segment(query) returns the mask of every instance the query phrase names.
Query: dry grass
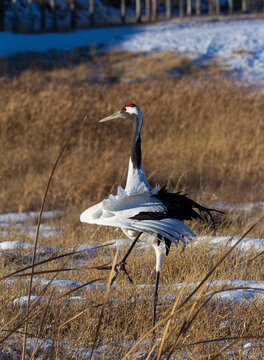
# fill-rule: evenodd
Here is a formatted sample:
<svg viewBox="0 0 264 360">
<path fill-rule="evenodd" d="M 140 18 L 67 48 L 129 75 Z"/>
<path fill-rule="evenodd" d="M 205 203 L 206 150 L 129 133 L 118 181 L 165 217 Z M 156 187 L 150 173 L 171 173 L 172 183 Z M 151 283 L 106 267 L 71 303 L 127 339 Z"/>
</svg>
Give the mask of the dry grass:
<svg viewBox="0 0 264 360">
<path fill-rule="evenodd" d="M 65 296 L 71 289 L 48 288 L 45 292 L 44 285 L 36 286 L 34 281 L 32 295 L 42 295 L 41 303 L 31 306 L 31 313 L 40 310 L 30 319 L 28 327 L 28 339 L 37 338 L 49 340 L 48 347 L 36 354 L 42 358 L 59 358 L 60 350 L 78 359 L 85 359 L 85 353 L 80 354 L 77 349 L 92 348 L 94 335 L 101 309 L 100 305 L 104 296 L 104 289 L 91 290 L 89 286 Z M 102 359 L 122 358 L 133 345 L 133 341 L 138 339 L 150 329 L 152 285 L 154 281 L 155 258 L 152 249 L 139 251 L 135 249 L 128 261 L 128 270 L 136 284 L 146 284 L 143 288 L 130 285 L 122 275 L 118 279 L 117 286 L 111 289 L 110 298 L 107 304 L 100 330 L 100 341 L 96 346 L 102 353 L 95 352 L 95 358 Z M 185 354 L 191 359 L 200 359 L 203 354 L 206 359 L 210 359 L 209 354 L 220 351 L 236 337 L 252 338 L 252 346 L 256 337 L 263 336 L 263 302 L 256 298 L 251 300 L 242 300 L 238 302 L 220 301 L 213 298 L 201 310 L 178 345 L 173 358 L 179 358 Z M 162 268 L 158 316 L 158 322 L 170 314 L 174 299 L 179 295 L 180 288 L 172 286 L 182 282 L 198 283 L 215 266 L 228 249 L 228 246 L 220 246 L 214 250 L 207 242 L 198 244 L 194 243 L 181 252 L 173 247 Z M 0 282 L 1 342 L 15 327 L 18 331 L 2 343 L 4 353 L 9 354 L 12 349 L 19 354 L 19 331 L 23 329 L 21 322 L 25 313 L 14 303 L 14 299 L 27 294 L 27 283 L 23 278 Z M 36 268 L 35 271 L 68 268 L 77 268 L 69 272 L 59 272 L 56 278 L 89 282 L 95 279 L 102 278 L 101 282 L 107 281 L 108 274 L 91 268 L 112 259 L 115 253 L 114 249 L 101 248 L 95 258 L 75 256 L 58 259 Z M 258 254 L 253 248 L 247 252 L 236 249 L 217 269 L 210 280 L 247 280 L 264 281 L 263 273 L 264 259 L 263 255 L 254 259 Z M 87 236 L 78 224 L 71 225 L 71 218 L 63 221 L 69 224 L 61 235 L 40 242 L 42 244 L 62 247 L 60 253 L 68 252 L 68 247 L 87 242 Z M 187 307 L 173 317 L 165 344 L 164 350 L 168 351 L 181 327 L 184 318 L 191 308 Z M 261 359 L 261 347 L 252 348 L 246 357 L 242 357 L 243 345 L 251 340 L 243 340 L 232 346 L 233 358 Z M 236 216 L 231 212 L 226 215 L 229 221 L 226 227 L 230 235 L 238 235 L 238 228 L 236 222 L 239 218 L 244 230 L 251 221 L 242 214 Z M 15 254 L 16 260 L 2 262 L 0 273 L 4 275 L 10 273 L 15 268 L 23 267 L 23 258 L 29 253 L 21 251 Z M 106 240 L 121 236 L 108 229 L 100 228 L 97 232 L 89 235 L 90 243 L 101 243 Z M 152 346 L 151 335 L 132 354 L 134 360 L 139 353 L 147 354 Z M 259 237 L 263 232 L 264 224 L 260 223 L 249 235 Z M 180 297 L 180 304 L 186 298 L 193 288 L 187 286 Z M 206 294 L 221 289 L 221 285 L 206 287 Z M 164 330 L 165 323 L 156 330 L 156 338 L 159 339 Z M 76 295 L 81 296 L 81 300 L 70 301 L 69 298 Z M 187 345 L 214 339 L 213 343 Z M 195 309 L 195 313 L 207 298 L 202 299 Z M 34 276 L 51 278 L 53 274 L 48 274 Z M 210 233 L 210 229 L 203 229 L 199 234 Z M 258 219 L 259 214 L 248 214 Z M 17 239 L 11 236 L 7 240 Z M 43 312 L 47 305 L 47 313 Z M 53 296 L 50 303 L 49 296 Z"/>
<path fill-rule="evenodd" d="M 158 184 L 165 185 L 168 181 L 171 188 L 191 192 L 193 197 L 197 199 L 197 193 L 202 194 L 202 201 L 253 201 L 263 198 L 263 143 L 262 138 L 264 110 L 263 90 L 257 90 L 220 78 L 201 79 L 196 77 L 176 78 L 172 79 L 162 75 L 155 81 L 131 84 L 116 83 L 116 84 L 93 85 L 80 80 L 84 65 L 80 68 L 48 71 L 28 71 L 8 81 L 1 78 L 0 95 L 1 102 L 0 125 L 0 182 L 1 186 L 0 203 L 1 212 L 16 210 L 20 211 L 39 208 L 41 197 L 51 168 L 62 144 L 76 124 L 81 122 L 84 115 L 88 117 L 80 135 L 68 149 L 56 174 L 49 193 L 48 202 L 49 208 L 77 205 L 79 209 L 85 208 L 91 201 L 96 201 L 115 189 L 116 184 L 124 185 L 129 154 L 131 130 L 130 125 L 118 120 L 114 123 L 104 125 L 97 123 L 100 118 L 117 110 L 128 102 L 134 102 L 140 106 L 144 114 L 143 143 L 143 158 L 145 170 L 152 185 Z M 113 54 L 113 61 L 119 55 Z"/>
<path fill-rule="evenodd" d="M 263 201 L 263 132 L 264 108 L 263 89 L 256 89 L 213 74 L 219 70 L 215 64 L 211 64 L 210 77 L 199 77 L 205 69 L 193 64 L 189 59 L 178 57 L 169 52 L 162 55 L 153 53 L 145 57 L 115 52 L 97 57 L 75 67 L 41 71 L 27 71 L 10 79 L 0 78 L 0 189 L 0 213 L 39 209 L 50 172 L 64 141 L 87 113 L 88 118 L 80 133 L 65 151 L 49 190 L 46 209 L 63 209 L 62 217 L 55 220 L 58 226 L 64 226 L 64 230 L 54 237 L 39 240 L 39 244 L 59 248 L 59 252 L 51 252 L 48 256 L 57 256 L 80 244 L 101 244 L 107 240 L 125 236 L 110 229 L 79 224 L 79 213 L 90 204 L 116 190 L 116 185 L 125 183 L 130 144 L 131 127 L 120 120 L 104 125 L 98 123 L 99 119 L 116 111 L 128 102 L 136 102 L 144 113 L 144 125 L 142 139 L 144 167 L 151 184 L 167 185 L 172 190 L 183 190 L 202 203 Z M 173 355 L 175 359 L 183 357 L 190 359 L 213 359 L 220 352 L 225 356 L 224 347 L 231 345 L 230 359 L 262 359 L 263 345 L 258 337 L 263 336 L 263 302 L 256 298 L 237 302 L 221 302 L 214 298 L 207 302 L 207 295 L 213 288 L 206 288 L 194 309 L 190 298 L 187 308 L 179 308 L 193 288 L 186 286 L 180 295 L 180 288 L 169 286 L 184 282 L 198 283 L 219 262 L 229 247 L 223 245 L 214 250 L 208 242 L 191 244 L 182 253 L 173 247 L 162 268 L 158 318 L 160 322 L 171 314 L 174 299 L 178 297 L 177 312 L 172 318 L 163 350 L 168 353 L 180 333 L 179 341 Z M 32 294 L 41 296 L 41 302 L 31 304 L 27 329 L 29 344 L 39 338 L 39 345 L 46 339 L 45 349 L 39 350 L 30 345 L 26 358 L 55 359 L 83 359 L 88 357 L 78 349 L 92 348 L 105 291 L 102 287 L 93 290 L 88 286 L 76 292 L 33 283 Z M 103 315 L 94 359 L 122 359 L 134 343 L 150 329 L 152 285 L 154 281 L 155 255 L 149 250 L 133 252 L 128 261 L 128 270 L 136 284 L 147 284 L 142 288 L 129 285 L 121 275 L 116 287 L 112 289 Z M 20 358 L 26 310 L 16 305 L 14 300 L 27 294 L 28 282 L 22 277 L 0 281 L 0 347 L 7 358 Z M 113 259 L 116 250 L 102 247 L 94 257 L 78 254 L 60 258 L 36 267 L 34 271 L 56 271 L 34 276 L 90 282 L 99 278 L 106 283 L 109 275 L 93 268 Z M 246 280 L 263 281 L 264 257 L 252 249 L 246 252 L 236 249 L 220 264 L 212 275 L 211 280 Z M 195 227 L 195 233 L 202 235 L 242 235 L 251 224 L 262 216 L 261 209 L 248 212 L 231 211 L 219 220 L 216 234 L 212 229 Z M 0 277 L 8 274 L 29 264 L 28 251 L 1 252 Z M 153 336 L 149 335 L 131 355 L 132 359 L 145 358 L 153 345 Z M 31 241 L 28 235 L 22 236 L 11 227 L 5 239 Z M 249 233 L 252 237 L 263 238 L 264 226 L 262 221 Z M 166 325 L 166 320 L 156 331 L 156 339 L 161 339 Z M 186 77 L 167 76 L 172 69 L 182 72 Z M 140 82 L 141 74 L 145 74 L 150 81 Z M 244 345 L 250 342 L 250 350 L 245 353 Z M 74 301 L 68 299 L 75 295 L 82 297 Z M 133 83 L 124 83 L 123 79 L 131 79 Z M 37 261 L 44 259 L 38 253 Z M 135 70 L 131 77 L 131 65 Z M 183 324 L 186 318 L 188 327 Z M 74 270 L 60 271 L 65 268 Z"/>
</svg>

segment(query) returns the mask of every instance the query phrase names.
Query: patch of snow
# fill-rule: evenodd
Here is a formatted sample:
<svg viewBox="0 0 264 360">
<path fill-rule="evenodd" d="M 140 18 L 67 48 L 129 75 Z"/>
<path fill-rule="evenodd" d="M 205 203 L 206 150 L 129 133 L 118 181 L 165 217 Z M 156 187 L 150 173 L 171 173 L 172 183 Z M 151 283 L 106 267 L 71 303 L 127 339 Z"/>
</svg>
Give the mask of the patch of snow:
<svg viewBox="0 0 264 360">
<path fill-rule="evenodd" d="M 43 257 L 54 256 L 59 254 L 66 253 L 77 252 L 70 256 L 71 262 L 75 264 L 73 265 L 79 267 L 86 265 L 87 261 L 89 261 L 97 256 L 100 249 L 97 245 L 82 245 L 72 248 L 56 248 L 38 245 L 36 255 L 37 253 L 36 262 L 39 262 L 43 260 Z M 22 257 L 24 262 L 32 262 L 32 254 L 35 244 L 17 240 L 13 241 L 6 241 L 0 242 L 0 259 L 4 258 L 8 259 L 11 264 L 16 257 L 21 261 L 21 256 L 20 252 L 22 251 L 26 253 L 26 255 Z M 104 251 L 108 251 L 107 247 Z"/>
<path fill-rule="evenodd" d="M 12 223 L 23 222 L 36 218 L 38 218 L 39 213 L 37 212 L 25 212 L 21 213 L 14 213 L 0 214 L 0 225 L 2 225 L 2 223 Z M 42 219 L 48 219 L 56 217 L 58 214 L 58 212 L 56 211 L 46 211 L 42 213 Z"/>
<path fill-rule="evenodd" d="M 98 246 L 96 245 L 79 245 L 76 247 L 70 248 L 66 251 L 72 252 L 71 251 L 81 252 L 88 253 L 86 252 L 90 253 L 97 252 L 95 251 L 99 250 Z"/>
<path fill-rule="evenodd" d="M 86 300 L 84 297 L 78 296 L 71 296 L 63 301 L 62 305 L 65 309 L 70 304 L 80 307 Z M 22 296 L 13 300 L 13 305 L 17 307 L 22 307 L 22 308 L 27 306 L 28 296 Z M 38 298 L 38 297 L 39 296 L 32 295 L 30 297 L 30 301 L 31 303 Z M 43 296 L 39 297 L 39 301 L 42 302 L 43 300 Z"/>
<path fill-rule="evenodd" d="M 201 242 L 209 242 L 213 249 L 217 249 L 221 245 L 227 245 L 231 247 L 240 239 L 240 236 L 199 236 L 194 239 L 193 245 L 197 245 Z M 254 249 L 254 250 L 259 252 L 264 250 L 264 239 L 248 238 L 244 238 L 237 247 L 240 249 L 246 251 L 250 249 Z M 128 239 L 113 239 L 107 241 L 103 243 L 104 245 L 113 244 L 108 247 L 111 248 L 115 248 L 119 247 L 120 250 L 127 246 L 131 245 L 132 241 Z M 141 241 L 136 244 L 136 250 L 140 251 L 151 248 L 151 245 L 142 243 Z"/>
<path fill-rule="evenodd" d="M 244 300 L 251 300 L 256 297 L 259 300 L 264 301 L 264 281 L 257 281 L 235 280 L 215 280 L 213 281 L 209 281 L 208 284 L 210 289 L 220 288 L 221 291 L 213 296 L 214 299 L 218 300 L 234 302 L 238 302 Z M 231 287 L 234 290 L 230 290 Z M 241 287 L 243 289 L 237 289 Z M 224 290 L 228 288 L 228 290 Z"/>
<path fill-rule="evenodd" d="M 129 246 L 131 245 L 132 241 L 128 239 L 113 239 L 104 242 L 103 245 L 108 245 L 109 248 L 115 248 L 119 247 L 119 249 L 123 249 L 124 247 Z M 139 241 L 136 245 L 136 249 L 139 250 L 145 249 L 147 248 L 151 248 L 151 245 L 143 243 Z"/>
<path fill-rule="evenodd" d="M 87 283 L 83 281 L 69 280 L 65 280 L 57 279 L 53 280 L 53 281 L 51 279 L 47 278 L 34 278 L 34 283 L 37 285 L 46 286 L 52 281 L 52 283 L 51 285 L 61 291 L 67 289 L 73 289 L 81 286 Z M 94 283 L 87 285 L 86 289 L 87 288 L 88 288 L 92 290 L 102 290 L 106 289 L 106 284 L 102 283 Z"/>
<path fill-rule="evenodd" d="M 211 59 L 223 59 L 228 69 L 232 69 L 235 75 L 251 81 L 264 82 L 264 19 L 232 21 L 228 22 L 221 21 L 212 23 L 195 21 L 189 21 L 183 24 L 174 22 L 165 22 L 152 25 L 129 26 L 81 30 L 65 33 L 29 34 L 16 34 L 8 32 L 0 32 L 0 58 L 23 52 L 44 52 L 50 50 L 69 50 L 78 47 L 88 47 L 92 45 L 98 45 L 105 44 L 105 51 L 116 49 L 127 51 L 133 51 L 146 52 L 154 50 L 162 51 L 167 50 L 173 50 L 183 54 L 189 54 L 196 61 L 205 63 Z"/>
<path fill-rule="evenodd" d="M 28 296 L 24 296 L 17 298 L 13 300 L 13 305 L 17 307 L 25 307 L 27 306 Z M 37 296 L 31 295 L 30 298 L 30 302 L 33 302 L 36 298 L 37 300 Z M 42 298 L 39 299 L 42 300 Z"/>
<path fill-rule="evenodd" d="M 251 341 L 244 344 L 243 349 L 244 349 L 243 354 L 244 356 L 252 354 L 252 352 L 251 354 L 253 348 L 257 349 L 259 348 L 263 350 L 264 350 L 264 342 L 258 342 Z"/>
<path fill-rule="evenodd" d="M 34 244 L 20 241 L 6 241 L 4 242 L 0 242 L 0 250 L 7 251 L 28 250 L 34 248 Z M 43 254 L 49 253 L 55 250 L 51 247 L 48 247 L 39 245 L 37 248 L 37 251 L 42 253 Z"/>
<path fill-rule="evenodd" d="M 251 202 L 253 203 L 235 204 L 226 204 L 224 203 L 213 206 L 217 209 L 226 210 L 242 210 L 247 211 L 252 210 L 256 208 L 263 210 L 264 210 L 264 202 Z"/>
<path fill-rule="evenodd" d="M 37 225 L 28 225 L 27 222 L 32 220 L 37 221 L 39 213 L 37 212 L 25 212 L 23 213 L 14 213 L 0 214 L 0 229 L 2 229 L 0 233 L 3 238 L 9 235 L 7 230 L 14 230 L 21 234 L 25 234 L 34 239 L 36 233 Z M 52 225 L 44 224 L 40 224 L 39 235 L 47 239 L 50 236 L 54 236 L 58 234 L 58 231 L 62 230 L 62 227 Z M 61 214 L 60 212 L 56 211 L 47 211 L 42 213 L 42 219 L 51 219 L 55 218 Z"/>
<path fill-rule="evenodd" d="M 255 294 L 264 294 L 264 281 L 233 280 L 214 280 L 207 283 L 209 289 L 219 288 L 223 294 L 227 292 L 231 295 L 241 291 L 247 291 L 249 295 L 248 298 L 250 298 Z M 51 285 L 56 288 L 60 291 L 67 289 L 73 289 L 81 286 L 87 283 L 83 281 L 54 279 Z M 162 296 L 172 296 L 171 294 L 173 290 L 182 288 L 182 286 L 190 288 L 193 288 L 200 283 L 177 283 L 179 284 L 167 285 L 160 285 L 159 288 L 162 292 Z M 85 289 L 88 288 L 93 291 L 98 290 L 103 291 L 107 288 L 105 283 L 94 282 L 96 283 L 89 284 Z M 48 278 L 34 278 L 33 280 L 35 285 L 47 286 L 52 280 Z M 154 290 L 155 285 L 137 284 L 136 287 L 139 290 L 145 291 L 149 289 Z M 119 289 L 117 288 L 121 286 L 127 288 L 131 285 L 121 285 L 115 284 L 111 287 Z M 13 279 L 9 280 L 5 280 L 6 285 L 12 285 L 14 281 Z M 228 288 L 228 292 L 224 290 Z M 233 288 L 232 292 L 229 288 Z M 245 288 L 243 289 L 235 289 L 237 288 Z M 27 280 L 20 280 L 23 281 L 29 281 Z M 245 289 L 250 288 L 252 289 Z"/>
<path fill-rule="evenodd" d="M 240 236 L 233 236 L 235 237 L 227 236 L 201 236 L 196 238 L 194 244 L 196 244 L 202 241 L 209 241 L 210 244 L 215 248 L 222 244 L 226 245 L 226 244 L 231 247 L 240 239 Z M 239 243 L 238 248 L 247 251 L 252 248 L 256 251 L 263 251 L 264 249 L 264 239 L 246 238 L 245 238 Z"/>
<path fill-rule="evenodd" d="M 260 291 L 252 289 L 237 289 L 239 290 L 222 291 L 214 295 L 213 298 L 217 300 L 235 302 L 235 303 L 240 302 L 244 300 L 248 301 L 253 299 L 253 298 L 257 297 L 259 300 L 264 301 L 264 293 Z"/>
<path fill-rule="evenodd" d="M 143 30 L 125 38 L 120 46 L 122 50 L 143 51 L 150 51 L 155 49 L 160 51 L 169 50 L 175 50 L 185 54 L 197 53 L 196 59 L 202 58 L 206 61 L 212 58 L 222 58 L 236 74 L 244 76 L 249 79 L 255 79 L 264 81 L 264 20 L 255 20 L 253 21 L 247 21 L 206 23 L 190 22 L 184 25 L 169 23 L 147 26 Z"/>
<path fill-rule="evenodd" d="M 2 235 L 2 238 L 8 237 L 8 234 L 10 234 L 10 230 L 14 231 L 15 230 L 18 234 L 22 235 L 26 235 L 30 237 L 31 238 L 35 238 L 36 232 L 36 228 L 38 227 L 31 225 L 32 226 L 22 224 L 20 223 L 16 223 L 11 225 L 9 224 L 0 224 L 0 227 L 5 229 L 7 230 L 1 230 L 0 234 Z M 59 233 L 57 232 L 63 228 L 47 225 L 45 224 L 41 224 L 39 230 L 39 235 L 44 238 L 47 238 L 51 236 L 55 236 Z"/>
</svg>

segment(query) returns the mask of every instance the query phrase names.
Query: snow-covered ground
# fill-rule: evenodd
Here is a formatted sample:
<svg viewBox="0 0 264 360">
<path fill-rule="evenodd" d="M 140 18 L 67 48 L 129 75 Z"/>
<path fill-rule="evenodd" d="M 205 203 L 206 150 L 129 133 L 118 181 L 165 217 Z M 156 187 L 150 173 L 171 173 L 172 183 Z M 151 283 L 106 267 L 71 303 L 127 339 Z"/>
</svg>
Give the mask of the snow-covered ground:
<svg viewBox="0 0 264 360">
<path fill-rule="evenodd" d="M 18 214 L 17 213 L 5 214 L 0 214 L 0 227 L 9 228 L 16 227 L 17 235 L 17 240 L 8 241 L 6 233 L 0 231 L 0 259 L 13 253 L 14 257 L 18 254 L 25 253 L 27 257 L 29 253 L 31 254 L 35 244 L 25 241 L 19 240 L 19 235 L 28 232 L 30 236 L 37 225 L 32 225 L 33 230 L 23 223 L 36 218 L 37 214 L 36 212 Z M 37 252 L 37 262 L 49 257 L 64 253 L 76 252 L 72 257 L 72 264 L 77 267 L 85 264 L 93 258 L 97 256 L 102 249 L 96 245 L 80 244 L 74 248 L 55 248 L 48 246 L 38 245 Z M 209 247 L 213 250 L 217 250 L 221 245 L 232 247 L 240 238 L 240 236 L 200 236 L 193 239 L 193 245 L 195 246 L 201 243 L 206 242 Z M 252 249 L 260 254 L 264 251 L 264 239 L 260 239 L 245 237 L 236 248 L 246 252 Z M 111 261 L 110 257 L 113 252 L 111 250 L 115 251 L 117 247 L 121 250 L 130 245 L 131 241 L 127 239 L 113 239 L 106 241 L 103 245 L 104 257 Z M 67 280 L 54 280 L 53 285 L 59 288 L 72 287 L 76 287 L 83 284 L 77 281 Z M 136 246 L 134 251 L 150 251 L 150 245 L 139 242 Z M 45 219 L 59 216 L 57 212 L 43 212 L 43 218 Z M 250 283 L 241 281 L 240 283 L 232 283 L 233 287 L 242 286 L 254 286 Z M 50 225 L 46 225 L 47 230 L 42 233 L 44 239 L 50 235 Z M 36 279 L 34 280 L 46 286 L 48 279 Z M 237 205 L 221 204 L 227 208 L 233 208 L 237 209 Z M 62 230 L 59 228 L 53 230 L 53 236 L 55 236 Z M 94 284 L 90 287 L 95 288 L 103 286 L 102 284 Z M 264 288 L 264 283 L 259 287 Z M 178 284 L 177 286 L 182 286 L 182 284 Z M 233 296 L 234 293 L 228 295 Z M 255 282 L 254 285 L 258 286 Z M 223 296 L 226 297 L 225 293 Z"/>
<path fill-rule="evenodd" d="M 216 288 L 220 289 L 218 293 L 214 295 L 215 299 L 226 301 L 232 301 L 236 302 L 240 300 L 250 300 L 256 296 L 262 301 L 264 301 L 264 281 L 252 281 L 234 280 L 232 281 L 228 280 L 223 280 L 219 281 L 214 281 L 208 282 L 208 293 Z M 52 287 L 54 287 L 60 291 L 64 291 L 68 289 L 73 289 L 81 287 L 85 285 L 85 282 L 80 281 L 62 280 L 53 280 L 45 278 L 34 278 L 34 284 L 45 286 L 52 281 Z M 161 298 L 168 300 L 175 300 L 175 291 L 180 289 L 184 286 L 185 288 L 194 289 L 199 283 L 191 283 L 189 284 L 161 285 L 159 288 L 162 293 Z M 102 283 L 92 283 L 85 287 L 92 291 L 106 291 L 106 284 Z M 13 300 L 13 304 L 17 306 L 25 306 L 27 302 L 27 296 L 23 296 Z M 149 289 L 154 290 L 154 285 L 135 285 L 135 287 L 144 294 L 148 288 Z M 80 301 L 81 302 L 85 301 L 85 297 L 77 296 L 73 296 L 69 298 L 70 302 Z M 32 295 L 31 301 L 37 300 L 37 296 Z M 13 284 L 9 279 L 6 283 L 6 286 Z M 110 299 L 116 302 L 117 300 L 113 298 Z M 83 290 L 79 290 L 79 294 L 81 294 Z M 144 295 L 140 297 L 144 299 Z M 113 285 L 115 288 L 117 285 Z M 131 300 L 134 301 L 133 297 Z M 173 291 L 174 295 L 172 295 Z"/>
<path fill-rule="evenodd" d="M 44 295 L 38 296 L 39 289 L 49 286 L 61 295 L 72 292 L 71 296 L 65 297 L 61 304 L 62 308 L 66 311 L 71 306 L 82 309 L 87 302 L 87 292 L 101 295 L 105 292 L 106 284 L 98 281 L 90 284 L 83 281 L 74 280 L 74 271 L 71 271 L 72 280 L 51 279 L 34 276 L 31 298 L 32 306 L 38 303 L 42 304 L 45 300 Z M 217 291 L 212 300 L 220 304 L 226 304 L 232 306 L 238 303 L 249 307 L 253 301 L 264 302 L 264 281 L 228 280 L 223 279 L 208 282 L 204 294 L 209 296 L 212 292 Z M 71 266 L 78 268 L 85 265 L 93 258 L 98 255 L 101 249 L 93 245 L 84 244 L 75 248 L 63 249 L 44 246 L 38 246 L 37 262 L 59 254 L 63 252 L 80 251 L 76 256 L 71 257 Z M 15 255 L 22 252 L 32 254 L 34 243 L 17 240 L 7 241 L 5 234 L 0 232 L 0 261 L 4 260 L 6 256 Z M 38 213 L 32 212 L 19 214 L 13 213 L 0 215 L 0 230 L 19 225 L 15 230 L 29 231 L 24 224 L 36 220 Z M 183 287 L 188 291 L 193 290 L 199 283 L 160 285 L 159 306 L 163 306 L 164 302 L 171 303 L 175 300 L 179 290 Z M 204 236 L 195 238 L 194 245 L 205 241 L 213 250 L 221 245 L 232 247 L 239 237 L 224 237 Z M 237 248 L 246 253 L 252 248 L 259 253 L 264 252 L 264 239 L 244 238 Z M 150 295 L 153 291 L 155 285 L 135 284 L 136 294 L 128 300 L 133 302 L 147 299 L 151 300 Z M 130 241 L 126 239 L 118 239 L 105 242 L 104 255 L 105 259 L 111 260 L 109 250 L 121 249 L 128 245 Z M 27 305 L 28 297 L 22 293 L 10 300 L 10 305 L 22 314 L 24 313 Z M 22 278 L 18 279 L 10 277 L 1 279 L 7 292 L 19 282 L 19 286 L 28 282 L 29 278 Z M 83 358 L 88 359 L 91 354 L 91 348 L 69 348 L 65 345 L 67 352 L 76 355 L 81 353 Z M 19 338 L 14 338 L 14 344 L 12 349 L 13 342 L 4 343 L 4 353 L 11 353 L 19 348 L 16 344 Z M 121 289 L 119 284 L 114 284 L 109 299 L 110 304 L 118 304 L 118 298 L 115 291 Z M 250 206 L 244 208 L 240 206 L 227 204 L 222 204 L 218 207 L 240 211 L 251 210 Z M 55 212 L 43 212 L 43 218 L 47 221 L 58 217 L 61 213 Z M 109 352 L 109 345 L 100 344 L 95 351 L 98 356 L 105 351 Z M 38 339 L 42 343 L 41 348 L 42 352 L 48 351 L 50 345 L 48 339 Z M 31 337 L 27 342 L 28 350 L 32 353 L 36 339 Z M 149 246 L 139 243 L 134 251 L 150 251 Z M 251 348 L 247 341 L 240 349 L 246 357 Z M 223 326 L 229 326 L 229 321 L 223 321 Z M 132 286 L 124 284 L 121 288 Z"/>
<path fill-rule="evenodd" d="M 246 203 L 228 204 L 219 204 L 214 207 L 221 210 L 242 210 L 246 211 L 255 209 L 259 209 L 264 210 L 264 202 L 253 202 L 251 203 Z"/>
<path fill-rule="evenodd" d="M 148 52 L 154 50 L 173 50 L 183 54 L 189 54 L 194 60 L 205 63 L 209 60 L 215 59 L 224 67 L 233 71 L 235 76 L 254 82 L 264 82 L 264 19 L 252 20 L 205 22 L 194 20 L 183 23 L 171 22 L 165 22 L 152 25 L 129 26 L 91 29 L 65 33 L 28 34 L 16 34 L 8 32 L 0 32 L 0 58 L 29 51 L 36 52 L 44 52 L 50 50 L 69 50 L 79 47 L 88 47 L 92 45 L 104 45 L 104 51 L 116 49 L 128 51 Z"/>
<path fill-rule="evenodd" d="M 20 214 L 16 213 L 0 214 L 0 236 L 3 238 L 7 236 L 10 230 L 15 231 L 19 234 L 25 234 L 33 238 L 34 238 L 36 231 L 36 226 L 38 214 L 37 212 L 30 212 L 26 213 L 22 213 Z M 62 231 L 62 226 L 53 225 L 49 224 L 41 224 L 39 231 L 40 236 L 47 238 L 47 237 L 56 235 L 60 229 Z M 59 212 L 46 211 L 42 215 L 42 220 L 50 219 L 54 218 L 60 215 Z M 34 222 L 34 225 L 29 222 Z"/>
</svg>

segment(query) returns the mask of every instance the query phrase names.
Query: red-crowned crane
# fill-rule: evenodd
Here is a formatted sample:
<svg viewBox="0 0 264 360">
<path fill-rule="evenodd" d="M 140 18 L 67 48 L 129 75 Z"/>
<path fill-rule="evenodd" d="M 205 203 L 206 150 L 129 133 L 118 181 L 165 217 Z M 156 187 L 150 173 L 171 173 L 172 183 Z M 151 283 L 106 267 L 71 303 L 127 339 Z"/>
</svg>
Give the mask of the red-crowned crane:
<svg viewBox="0 0 264 360">
<path fill-rule="evenodd" d="M 156 307 L 158 295 L 158 287 L 161 268 L 165 257 L 169 253 L 171 242 L 178 246 L 179 241 L 186 245 L 186 240 L 191 240 L 196 235 L 181 221 L 197 219 L 204 221 L 208 221 L 208 214 L 213 223 L 211 212 L 216 210 L 204 207 L 195 202 L 186 196 L 179 193 L 170 193 L 164 188 L 161 189 L 153 188 L 148 184 L 142 164 L 141 149 L 141 130 L 143 119 L 142 111 L 134 104 L 127 104 L 119 111 L 99 121 L 104 122 L 118 118 L 130 120 L 133 126 L 132 145 L 127 179 L 125 189 L 119 186 L 117 191 L 117 195 L 110 195 L 108 198 L 84 211 L 81 215 L 80 220 L 87 223 L 117 227 L 121 228 L 128 238 L 133 241 L 128 251 L 123 259 L 115 268 L 115 273 L 111 283 L 113 283 L 121 270 L 125 272 L 126 277 L 132 282 L 125 268 L 126 260 L 132 249 L 138 240 L 149 244 L 154 248 L 156 255 L 156 280 L 153 301 L 153 325 L 155 324 L 156 316 Z M 112 267 L 106 267 L 103 269 L 108 269 Z"/>
</svg>

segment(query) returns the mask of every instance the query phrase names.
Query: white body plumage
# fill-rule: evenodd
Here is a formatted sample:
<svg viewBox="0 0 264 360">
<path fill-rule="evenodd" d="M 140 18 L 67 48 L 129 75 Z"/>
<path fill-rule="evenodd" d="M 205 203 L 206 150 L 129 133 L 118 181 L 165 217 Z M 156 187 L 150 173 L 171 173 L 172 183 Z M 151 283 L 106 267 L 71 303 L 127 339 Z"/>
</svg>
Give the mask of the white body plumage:
<svg viewBox="0 0 264 360">
<path fill-rule="evenodd" d="M 125 189 L 118 186 L 117 195 L 111 195 L 106 199 L 99 203 L 89 208 L 82 213 L 80 220 L 87 223 L 94 224 L 118 227 L 133 241 L 129 249 L 121 262 L 115 267 L 115 274 L 112 280 L 112 284 L 121 269 L 123 270 L 128 279 L 132 282 L 125 268 L 125 263 L 128 256 L 138 240 L 152 245 L 156 254 L 156 281 L 153 300 L 153 325 L 155 325 L 157 297 L 160 272 L 165 256 L 169 253 L 170 244 L 173 243 L 178 246 L 179 240 L 185 245 L 187 240 L 191 240 L 194 234 L 181 220 L 203 219 L 207 220 L 207 214 L 213 220 L 211 213 L 212 209 L 205 208 L 184 195 L 171 193 L 168 193 L 165 189 L 151 188 L 147 181 L 143 167 L 141 157 L 141 139 L 140 135 L 143 119 L 140 109 L 135 104 L 128 104 L 116 113 L 101 120 L 101 122 L 119 118 L 131 120 L 133 126 L 133 130 L 131 152 L 127 180 Z"/>
<path fill-rule="evenodd" d="M 80 220 L 87 223 L 117 227 L 120 227 L 125 234 L 133 241 L 139 231 L 143 232 L 139 240 L 152 245 L 156 253 L 156 271 L 160 271 L 166 252 L 165 242 L 158 239 L 157 234 L 165 237 L 178 246 L 177 240 L 181 240 L 186 245 L 185 238 L 191 240 L 191 236 L 195 236 L 193 232 L 181 221 L 176 219 L 167 218 L 156 220 L 139 220 L 132 218 L 142 212 L 164 213 L 165 214 L 167 210 L 164 204 L 157 198 L 153 196 L 159 192 L 157 188 L 152 189 L 147 182 L 142 165 L 138 172 L 134 169 L 130 158 L 129 164 L 128 179 L 126 188 L 118 187 L 117 195 L 110 195 L 108 198 L 84 211 L 81 215 Z"/>
</svg>

